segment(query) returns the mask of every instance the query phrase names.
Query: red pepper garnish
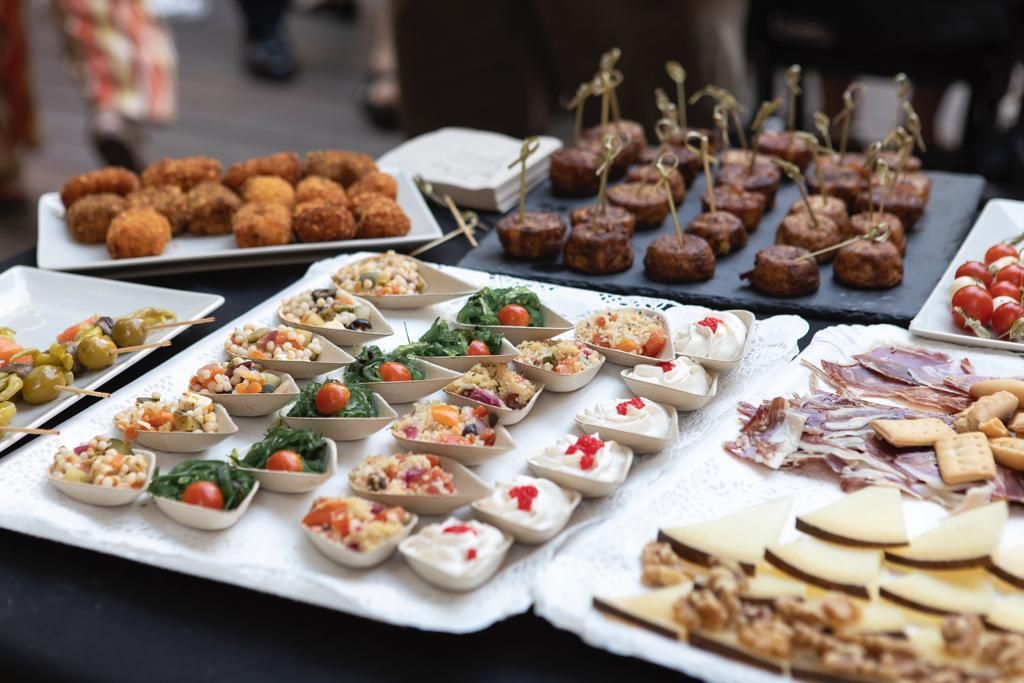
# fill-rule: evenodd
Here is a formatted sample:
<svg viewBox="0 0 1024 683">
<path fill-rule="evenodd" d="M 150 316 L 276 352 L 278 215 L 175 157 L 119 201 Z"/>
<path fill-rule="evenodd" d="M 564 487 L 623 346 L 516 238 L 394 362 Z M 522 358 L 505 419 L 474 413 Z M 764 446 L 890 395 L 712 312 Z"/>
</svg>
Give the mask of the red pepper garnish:
<svg viewBox="0 0 1024 683">
<path fill-rule="evenodd" d="M 616 407 L 617 414 L 626 415 L 628 411 L 628 407 L 632 406 L 638 409 L 643 409 L 645 406 L 644 400 L 639 397 L 635 397 L 632 399 L 619 403 Z"/>
<path fill-rule="evenodd" d="M 539 492 L 535 486 L 531 485 L 519 486 L 514 487 L 509 490 L 509 496 L 517 501 L 517 506 L 519 510 L 528 511 L 532 509 L 533 500 L 538 496 Z"/>
<path fill-rule="evenodd" d="M 717 328 L 719 324 L 724 324 L 723 320 L 712 316 L 708 316 L 698 322 L 697 324 L 703 326 L 708 327 L 713 333 L 717 332 Z"/>
<path fill-rule="evenodd" d="M 443 533 L 447 534 L 450 533 L 455 534 L 468 533 L 477 534 L 476 530 L 470 526 L 466 525 L 452 525 L 443 529 Z"/>
<path fill-rule="evenodd" d="M 469 561 L 475 560 L 477 557 L 477 550 L 474 548 L 469 548 L 466 553 L 466 560 Z"/>
<path fill-rule="evenodd" d="M 676 368 L 675 363 L 668 361 L 664 361 L 656 364 L 658 368 L 660 368 L 663 373 L 667 373 Z"/>
</svg>

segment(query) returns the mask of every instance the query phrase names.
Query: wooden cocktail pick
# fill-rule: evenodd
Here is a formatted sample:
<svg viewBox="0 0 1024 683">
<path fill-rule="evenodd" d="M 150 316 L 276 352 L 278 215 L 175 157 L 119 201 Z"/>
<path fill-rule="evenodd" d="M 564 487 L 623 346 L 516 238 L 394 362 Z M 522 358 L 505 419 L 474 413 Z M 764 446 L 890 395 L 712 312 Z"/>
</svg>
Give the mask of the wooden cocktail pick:
<svg viewBox="0 0 1024 683">
<path fill-rule="evenodd" d="M 614 160 L 628 142 L 623 140 L 623 136 L 628 138 L 628 135 L 608 135 L 603 138 L 600 153 L 602 162 L 596 173 L 600 175 L 600 181 L 597 206 L 598 206 L 598 213 L 602 215 L 606 213 L 607 199 L 607 181 L 611 166 Z"/>
<path fill-rule="evenodd" d="M 835 116 L 833 122 L 842 124 L 840 137 L 839 158 L 839 164 L 842 165 L 846 152 L 851 124 L 854 111 L 859 102 L 855 97 L 855 94 L 859 94 L 863 99 L 864 85 L 859 82 L 853 82 L 846 89 L 843 94 L 843 108 L 840 113 Z"/>
<path fill-rule="evenodd" d="M 796 109 L 797 97 L 802 91 L 800 87 L 801 74 L 802 72 L 800 65 L 794 63 L 785 71 L 785 81 L 788 92 L 787 125 L 788 132 L 794 132 L 796 123 Z"/>
</svg>

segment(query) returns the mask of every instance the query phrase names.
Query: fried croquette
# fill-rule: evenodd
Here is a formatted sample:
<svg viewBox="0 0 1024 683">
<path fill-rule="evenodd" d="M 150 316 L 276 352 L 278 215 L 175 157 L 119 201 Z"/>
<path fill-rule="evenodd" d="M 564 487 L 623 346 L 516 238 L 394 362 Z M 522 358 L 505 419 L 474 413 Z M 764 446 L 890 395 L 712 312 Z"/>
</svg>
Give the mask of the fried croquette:
<svg viewBox="0 0 1024 683">
<path fill-rule="evenodd" d="M 311 175 L 299 182 L 295 189 L 295 200 L 298 205 L 311 200 L 322 199 L 343 206 L 349 206 L 350 200 L 347 193 L 341 185 L 323 176 Z"/>
<path fill-rule="evenodd" d="M 189 233 L 196 235 L 213 235 L 230 234 L 232 230 L 232 217 L 242 204 L 242 200 L 233 192 L 219 182 L 204 182 L 197 185 L 188 192 L 188 216 L 187 223 Z"/>
<path fill-rule="evenodd" d="M 99 193 L 85 196 L 73 203 L 66 213 L 66 222 L 73 239 L 79 242 L 89 244 L 100 244 L 105 242 L 107 233 L 111 222 L 115 216 L 126 208 L 126 200 L 119 195 L 110 193 Z"/>
<path fill-rule="evenodd" d="M 374 200 L 362 204 L 357 219 L 357 235 L 361 238 L 402 236 L 408 233 L 411 227 L 411 221 L 402 209 L 395 201 L 381 195 L 371 195 Z"/>
<path fill-rule="evenodd" d="M 376 162 L 369 155 L 359 152 L 339 150 L 316 150 L 307 153 L 305 163 L 305 175 L 323 175 L 347 188 L 358 180 L 372 172 L 377 170 Z"/>
<path fill-rule="evenodd" d="M 396 201 L 398 189 L 396 180 L 391 176 L 383 172 L 375 171 L 366 175 L 354 183 L 347 189 L 350 196 L 356 196 L 367 193 L 374 193 L 386 196 Z"/>
<path fill-rule="evenodd" d="M 150 187 L 166 185 L 174 185 L 185 193 L 202 182 L 213 181 L 219 181 L 222 173 L 222 165 L 218 160 L 205 156 L 193 156 L 182 158 L 165 158 L 149 166 L 143 171 L 141 179 L 143 187 Z"/>
<path fill-rule="evenodd" d="M 232 225 L 238 247 L 253 247 L 289 244 L 292 238 L 291 213 L 284 205 L 273 203 L 246 203 L 232 216 Z"/>
<path fill-rule="evenodd" d="M 350 203 L 349 207 L 355 218 L 358 223 L 363 213 L 366 208 L 375 204 L 379 201 L 388 199 L 387 197 L 374 193 L 365 193 L 350 198 Z"/>
<path fill-rule="evenodd" d="M 145 187 L 130 194 L 126 198 L 127 208 L 152 208 L 167 218 L 174 236 L 184 231 L 188 218 L 189 211 L 187 195 L 176 185 L 163 185 L 161 186 Z"/>
<path fill-rule="evenodd" d="M 112 221 L 106 236 L 106 243 L 109 254 L 115 259 L 161 255 L 171 238 L 171 229 L 169 221 L 153 208 L 130 208 L 119 213 Z"/>
<path fill-rule="evenodd" d="M 236 192 L 240 192 L 246 181 L 253 176 L 278 176 L 294 185 L 302 178 L 302 171 L 299 157 L 293 152 L 283 152 L 272 155 L 251 159 L 233 164 L 229 168 L 223 180 L 224 184 Z"/>
<path fill-rule="evenodd" d="M 132 171 L 123 167 L 109 166 L 76 176 L 67 181 L 61 189 L 60 196 L 65 208 L 69 208 L 75 201 L 90 194 L 109 193 L 124 196 L 139 188 L 139 177 Z"/>
<path fill-rule="evenodd" d="M 298 239 L 303 242 L 319 242 L 352 239 L 356 233 L 355 219 L 347 208 L 326 200 L 313 200 L 296 205 L 293 221 L 293 229 Z"/>
<path fill-rule="evenodd" d="M 243 186 L 242 197 L 245 202 L 270 203 L 279 203 L 291 209 L 295 201 L 295 191 L 292 185 L 280 177 L 274 176 L 261 175 L 249 178 Z"/>
</svg>

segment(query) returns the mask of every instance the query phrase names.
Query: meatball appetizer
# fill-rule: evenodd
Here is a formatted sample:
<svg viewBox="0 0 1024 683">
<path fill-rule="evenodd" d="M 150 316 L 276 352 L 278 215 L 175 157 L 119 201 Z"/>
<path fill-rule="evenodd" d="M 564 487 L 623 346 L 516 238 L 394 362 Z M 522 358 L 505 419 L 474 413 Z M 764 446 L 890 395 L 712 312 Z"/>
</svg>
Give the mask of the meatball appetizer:
<svg viewBox="0 0 1024 683">
<path fill-rule="evenodd" d="M 714 276 L 716 263 L 715 257 L 709 244 L 704 239 L 686 233 L 680 237 L 674 234 L 667 234 L 657 237 L 648 247 L 644 260 L 645 274 L 652 280 L 669 283 L 684 283 L 710 280 Z"/>
<path fill-rule="evenodd" d="M 741 278 L 748 280 L 754 289 L 766 295 L 784 298 L 790 298 L 810 295 L 818 290 L 820 283 L 819 267 L 814 259 L 809 257 L 811 252 L 804 248 L 787 245 L 773 245 L 758 252 L 755 257 L 754 270 L 741 274 Z"/>
</svg>

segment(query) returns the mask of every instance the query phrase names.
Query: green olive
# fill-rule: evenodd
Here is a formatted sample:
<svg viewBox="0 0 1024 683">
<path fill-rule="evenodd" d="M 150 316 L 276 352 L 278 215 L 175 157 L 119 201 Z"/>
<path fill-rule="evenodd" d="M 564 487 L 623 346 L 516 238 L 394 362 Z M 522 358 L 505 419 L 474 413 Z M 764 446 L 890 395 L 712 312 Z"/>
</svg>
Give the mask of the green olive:
<svg viewBox="0 0 1024 683">
<path fill-rule="evenodd" d="M 66 378 L 62 371 L 51 365 L 44 365 L 33 368 L 24 379 L 24 384 L 22 388 L 22 396 L 26 403 L 37 405 L 51 401 L 59 395 L 58 387 L 66 385 Z"/>
<path fill-rule="evenodd" d="M 147 333 L 146 324 L 144 320 L 140 318 L 123 318 L 116 321 L 113 326 L 112 334 L 112 338 L 115 344 L 121 348 L 139 345 L 145 343 Z"/>
<path fill-rule="evenodd" d="M 83 367 L 89 370 L 98 370 L 106 368 L 113 364 L 117 356 L 117 345 L 108 337 L 95 336 L 86 338 L 79 343 L 76 352 L 76 357 Z"/>
</svg>

